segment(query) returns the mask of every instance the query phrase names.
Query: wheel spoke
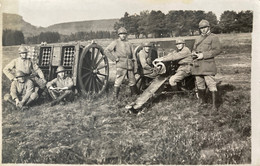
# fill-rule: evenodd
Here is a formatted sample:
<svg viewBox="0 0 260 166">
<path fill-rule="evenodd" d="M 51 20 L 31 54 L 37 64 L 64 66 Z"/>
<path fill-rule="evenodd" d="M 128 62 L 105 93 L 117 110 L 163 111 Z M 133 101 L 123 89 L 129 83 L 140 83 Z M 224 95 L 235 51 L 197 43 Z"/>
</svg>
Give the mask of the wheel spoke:
<svg viewBox="0 0 260 166">
<path fill-rule="evenodd" d="M 92 70 L 86 67 L 83 67 L 81 68 L 92 72 Z"/>
<path fill-rule="evenodd" d="M 106 65 L 103 66 L 99 67 L 96 69 L 98 70 L 102 69 L 108 66 Z"/>
<path fill-rule="evenodd" d="M 97 74 L 102 76 L 107 77 L 109 75 L 101 73 L 98 72 Z"/>
<path fill-rule="evenodd" d="M 94 64 L 95 66 L 98 59 L 100 51 L 99 48 L 98 50 L 95 57 L 94 62 Z M 97 67 L 96 65 L 95 67 Z"/>
<path fill-rule="evenodd" d="M 92 78 L 93 77 L 90 77 L 90 81 L 88 82 L 90 82 L 88 86 L 88 90 L 91 91 L 92 89 L 91 90 L 92 86 L 92 81 L 93 83 Z"/>
<path fill-rule="evenodd" d="M 98 76 L 96 76 L 97 81 L 102 87 L 103 85 L 103 83 Z"/>
<path fill-rule="evenodd" d="M 100 60 L 99 58 L 99 60 L 96 64 L 96 67 L 98 67 L 101 62 L 102 62 L 103 58 L 102 56 Z"/>
<path fill-rule="evenodd" d="M 88 84 L 90 80 L 91 76 L 87 77 L 86 81 L 84 83 L 84 88 L 85 86 L 85 89 Z"/>
<path fill-rule="evenodd" d="M 91 54 L 91 66 L 95 65 L 94 64 L 94 58 L 95 52 L 95 48 L 93 46 Z"/>
<path fill-rule="evenodd" d="M 85 73 L 87 74 L 82 75 L 82 79 L 83 79 L 89 75 L 90 74 L 92 73 L 90 72 Z"/>
</svg>

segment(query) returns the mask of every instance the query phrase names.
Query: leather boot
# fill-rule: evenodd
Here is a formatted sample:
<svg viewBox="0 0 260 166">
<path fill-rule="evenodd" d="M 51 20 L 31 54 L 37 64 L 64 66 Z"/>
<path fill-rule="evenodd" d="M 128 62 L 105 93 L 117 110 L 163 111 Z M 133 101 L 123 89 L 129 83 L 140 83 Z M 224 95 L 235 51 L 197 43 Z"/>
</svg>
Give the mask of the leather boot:
<svg viewBox="0 0 260 166">
<path fill-rule="evenodd" d="M 205 106 L 206 104 L 206 97 L 205 99 L 206 90 L 204 89 L 198 89 L 199 102 L 199 106 Z"/>
<path fill-rule="evenodd" d="M 217 111 L 216 102 L 216 95 L 217 91 L 212 91 L 212 109 L 213 111 Z"/>
<path fill-rule="evenodd" d="M 136 85 L 132 86 L 130 86 L 131 94 L 131 96 L 136 94 L 137 96 L 139 93 L 138 89 Z"/>
<path fill-rule="evenodd" d="M 114 99 L 118 99 L 119 91 L 120 91 L 120 87 L 114 87 Z"/>
</svg>

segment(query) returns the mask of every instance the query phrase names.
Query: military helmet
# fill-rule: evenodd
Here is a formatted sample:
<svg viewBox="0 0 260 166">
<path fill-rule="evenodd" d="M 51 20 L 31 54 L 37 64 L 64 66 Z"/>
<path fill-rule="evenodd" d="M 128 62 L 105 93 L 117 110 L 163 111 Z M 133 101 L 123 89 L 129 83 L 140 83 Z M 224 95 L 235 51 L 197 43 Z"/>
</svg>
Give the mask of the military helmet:
<svg viewBox="0 0 260 166">
<path fill-rule="evenodd" d="M 21 77 L 25 77 L 25 73 L 21 71 L 17 71 L 16 74 L 16 78 Z"/>
<path fill-rule="evenodd" d="M 144 43 L 143 47 L 152 47 L 152 43 L 148 42 Z"/>
<path fill-rule="evenodd" d="M 28 51 L 26 47 L 25 46 L 21 46 L 18 50 L 20 55 L 22 53 L 27 53 Z"/>
<path fill-rule="evenodd" d="M 118 35 L 121 34 L 127 34 L 127 30 L 123 27 L 122 27 L 118 29 Z"/>
<path fill-rule="evenodd" d="M 56 71 L 56 73 L 64 72 L 65 70 L 66 69 L 62 66 L 59 66 Z"/>
<path fill-rule="evenodd" d="M 176 41 L 176 45 L 179 44 L 185 44 L 185 41 L 182 39 L 177 39 Z"/>
<path fill-rule="evenodd" d="M 208 21 L 203 19 L 203 21 L 202 19 L 199 23 L 199 28 L 209 27 L 210 26 Z"/>
</svg>

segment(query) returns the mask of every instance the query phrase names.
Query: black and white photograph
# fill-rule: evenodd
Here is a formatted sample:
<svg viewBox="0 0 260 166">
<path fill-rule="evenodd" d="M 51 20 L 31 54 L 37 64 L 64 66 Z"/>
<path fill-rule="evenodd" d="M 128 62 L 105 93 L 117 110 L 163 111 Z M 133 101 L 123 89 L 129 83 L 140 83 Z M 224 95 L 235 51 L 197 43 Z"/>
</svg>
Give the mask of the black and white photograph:
<svg viewBox="0 0 260 166">
<path fill-rule="evenodd" d="M 260 37 L 260 0 L 254 0 L 94 0 L 0 0 L 1 16 L 1 110 L 1 165 L 16 164 L 39 164 L 134 165 L 260 165 L 260 122 L 259 102 L 260 94 L 260 51 L 259 47 Z"/>
</svg>

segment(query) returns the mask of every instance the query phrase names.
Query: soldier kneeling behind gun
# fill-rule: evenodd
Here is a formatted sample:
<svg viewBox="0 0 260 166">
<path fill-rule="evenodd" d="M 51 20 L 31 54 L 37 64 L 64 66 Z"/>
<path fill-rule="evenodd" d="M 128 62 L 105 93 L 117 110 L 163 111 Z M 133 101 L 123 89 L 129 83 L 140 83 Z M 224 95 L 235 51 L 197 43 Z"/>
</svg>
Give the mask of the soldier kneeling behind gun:
<svg viewBox="0 0 260 166">
<path fill-rule="evenodd" d="M 57 104 L 63 100 L 66 99 L 72 99 L 73 95 L 72 86 L 73 88 L 73 82 L 72 78 L 68 77 L 65 77 L 65 69 L 63 66 L 59 66 L 57 69 L 56 74 L 57 72 L 57 78 L 54 79 L 46 84 L 46 86 L 48 89 L 48 91 L 51 96 L 51 97 L 55 100 L 51 102 L 51 106 L 53 106 Z"/>
<path fill-rule="evenodd" d="M 24 109 L 25 108 L 34 101 L 38 98 L 38 92 L 39 88 L 38 87 L 34 88 L 34 86 L 33 82 L 29 79 L 26 78 L 24 73 L 21 71 L 17 71 L 16 74 L 16 79 L 11 83 L 10 94 L 6 94 L 4 97 L 4 100 L 14 105 L 18 108 Z"/>
</svg>

